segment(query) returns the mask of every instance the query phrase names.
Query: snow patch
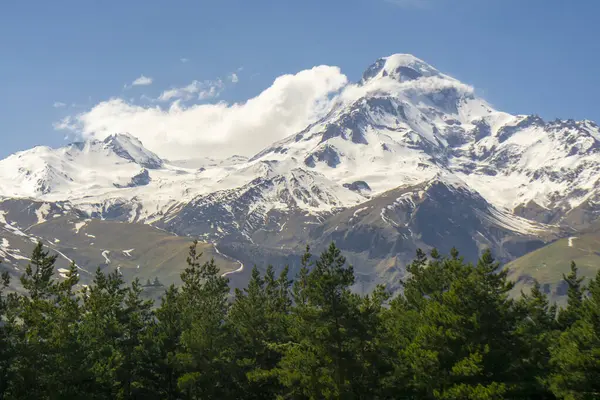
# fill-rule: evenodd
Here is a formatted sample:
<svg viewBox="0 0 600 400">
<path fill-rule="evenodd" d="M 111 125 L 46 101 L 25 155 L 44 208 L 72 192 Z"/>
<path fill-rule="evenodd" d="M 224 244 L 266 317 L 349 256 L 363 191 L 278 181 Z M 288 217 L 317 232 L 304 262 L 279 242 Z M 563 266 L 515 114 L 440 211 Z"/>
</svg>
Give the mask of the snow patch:
<svg viewBox="0 0 600 400">
<path fill-rule="evenodd" d="M 69 271 L 68 269 L 61 268 L 57 269 L 58 272 L 61 277 L 66 279 L 67 278 L 67 274 Z"/>
<path fill-rule="evenodd" d="M 16 227 L 14 222 L 10 224 L 7 222 L 6 217 L 6 212 L 2 210 L 0 210 L 0 223 L 4 225 L 5 229 L 9 231 L 13 234 L 19 236 L 29 238 L 33 243 L 37 243 L 37 240 L 36 240 L 32 238 Z"/>
<path fill-rule="evenodd" d="M 494 224 L 504 228 L 524 235 L 531 234 L 536 234 L 542 231 L 544 229 L 535 223 L 524 218 L 513 215 L 507 212 L 491 208 L 487 214 L 476 210 L 477 213 L 483 218 Z"/>
<path fill-rule="evenodd" d="M 364 211 L 368 210 L 371 207 L 362 207 L 364 208 L 360 208 L 354 211 L 353 216 L 353 218 L 357 217 L 357 215 Z"/>
<path fill-rule="evenodd" d="M 86 221 L 81 221 L 83 222 L 78 222 L 74 223 L 74 228 L 73 228 L 76 234 L 78 234 L 81 228 L 85 227 L 87 223 Z"/>
<path fill-rule="evenodd" d="M 40 223 L 46 222 L 46 218 L 50 212 L 51 208 L 50 204 L 46 203 L 43 203 L 36 211 L 35 213 L 37 218 L 37 224 L 42 224 Z"/>
</svg>

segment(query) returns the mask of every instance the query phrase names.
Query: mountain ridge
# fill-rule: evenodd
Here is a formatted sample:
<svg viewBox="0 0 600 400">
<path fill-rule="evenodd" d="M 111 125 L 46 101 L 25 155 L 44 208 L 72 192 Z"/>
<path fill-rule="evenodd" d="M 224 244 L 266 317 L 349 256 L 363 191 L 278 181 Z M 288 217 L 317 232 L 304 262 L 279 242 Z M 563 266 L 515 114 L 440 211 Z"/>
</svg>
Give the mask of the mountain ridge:
<svg viewBox="0 0 600 400">
<path fill-rule="evenodd" d="M 361 81 L 342 90 L 327 114 L 304 129 L 269 146 L 250 158 L 234 157 L 221 161 L 207 159 L 167 161 L 146 149 L 140 141 L 130 134 L 115 134 L 101 141 L 95 139 L 57 149 L 42 147 L 12 155 L 0 162 L 0 199 L 26 199 L 75 210 L 81 217 L 149 224 L 179 235 L 193 236 L 229 248 L 243 262 L 251 262 L 249 254 L 263 253 L 265 262 L 277 261 L 301 252 L 299 242 L 323 247 L 328 239 L 342 242 L 352 259 L 365 264 L 378 281 L 386 276 L 382 264 L 390 271 L 401 270 L 417 246 L 446 248 L 450 240 L 462 243 L 471 259 L 485 247 L 490 247 L 507 262 L 529 251 L 594 223 L 600 213 L 600 127 L 591 121 L 556 120 L 548 122 L 535 115 L 511 115 L 494 109 L 471 88 L 411 55 L 399 54 L 377 60 L 365 72 Z M 364 243 L 372 243 L 379 234 L 395 245 L 383 245 L 380 252 L 365 252 Z M 354 224 L 338 219 L 352 210 Z M 437 222 L 445 227 L 439 232 L 431 231 Z M 357 212 L 368 205 L 376 210 Z"/>
</svg>

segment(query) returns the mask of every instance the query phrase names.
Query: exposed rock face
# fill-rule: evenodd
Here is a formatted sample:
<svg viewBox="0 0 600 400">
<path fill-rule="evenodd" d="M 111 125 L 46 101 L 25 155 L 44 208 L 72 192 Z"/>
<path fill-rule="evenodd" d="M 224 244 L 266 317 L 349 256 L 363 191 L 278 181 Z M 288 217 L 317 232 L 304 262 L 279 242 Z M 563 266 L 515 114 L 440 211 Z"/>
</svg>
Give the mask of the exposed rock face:
<svg viewBox="0 0 600 400">
<path fill-rule="evenodd" d="M 147 169 L 143 169 L 140 173 L 132 177 L 129 183 L 125 185 L 123 185 L 115 184 L 115 187 L 119 188 L 144 186 L 148 185 L 151 181 L 150 175 L 148 170 Z"/>
</svg>

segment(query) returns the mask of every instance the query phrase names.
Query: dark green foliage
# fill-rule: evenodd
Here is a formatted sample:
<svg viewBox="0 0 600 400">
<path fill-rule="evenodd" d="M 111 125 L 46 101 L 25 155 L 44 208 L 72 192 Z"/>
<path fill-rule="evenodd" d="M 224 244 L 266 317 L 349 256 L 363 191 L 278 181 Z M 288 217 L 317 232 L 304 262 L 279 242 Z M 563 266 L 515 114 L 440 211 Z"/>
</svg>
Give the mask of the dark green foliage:
<svg viewBox="0 0 600 400">
<path fill-rule="evenodd" d="M 567 306 L 563 309 L 561 309 L 558 315 L 558 322 L 563 329 L 566 329 L 573 325 L 580 317 L 583 299 L 583 288 L 582 286 L 583 278 L 578 276 L 578 270 L 575 263 L 571 261 L 571 271 L 567 276 L 563 275 L 563 278 L 567 285 L 567 293 L 568 301 Z"/>
<path fill-rule="evenodd" d="M 309 272 L 304 271 L 302 277 L 305 281 L 297 291 L 302 303 L 296 305 L 290 316 L 290 331 L 291 341 L 282 349 L 283 357 L 276 372 L 290 397 L 323 398 L 355 398 L 361 394 L 362 377 L 367 373 L 365 363 L 362 357 L 365 350 L 366 341 L 360 307 L 361 298 L 350 291 L 350 286 L 355 282 L 352 267 L 346 266 L 344 258 L 335 246 L 331 245 L 316 261 L 313 269 Z"/>
<path fill-rule="evenodd" d="M 11 368 L 15 355 L 15 344 L 16 340 L 14 328 L 15 326 L 14 304 L 10 305 L 18 300 L 13 296 L 6 296 L 4 293 L 10 282 L 10 277 L 6 271 L 1 275 L 0 286 L 0 399 L 4 399 L 6 395 L 9 385 L 12 379 Z"/>
<path fill-rule="evenodd" d="M 292 283 L 285 267 L 278 273 L 270 265 L 262 275 L 256 266 L 246 288 L 231 295 L 227 281 L 213 261 L 200 263 L 195 243 L 191 246 L 180 288 L 168 287 L 158 307 L 143 299 L 144 286 L 160 286 L 160 282 L 125 285 L 118 271 L 107 275 L 98 270 L 90 288 L 79 285 L 78 268 L 74 263 L 64 279 L 56 280 L 53 275 L 56 258 L 38 244 L 21 279 L 26 294 L 6 294 L 9 278 L 5 273 L 0 284 L 0 399 L 451 399 L 600 399 L 600 274 L 585 287 L 574 263 L 565 281 L 568 288 L 568 305 L 560 311 L 550 303 L 538 285 L 515 301 L 507 295 L 513 285 L 487 250 L 475 265 L 466 263 L 454 248 L 447 257 L 433 250 L 429 256 L 419 250 L 402 283 L 404 293 L 392 299 L 382 286 L 366 297 L 353 293 L 354 272 L 334 244 L 315 259 L 307 248 L 298 274 Z"/>
<path fill-rule="evenodd" d="M 536 282 L 530 294 L 523 294 L 517 305 L 516 311 L 519 317 L 516 333 L 519 340 L 521 362 L 519 374 L 522 379 L 519 386 L 523 393 L 529 396 L 536 396 L 540 398 L 553 398 L 548 388 L 548 379 L 546 375 L 550 367 L 550 345 L 556 341 L 558 333 L 558 325 L 556 320 L 557 310 L 556 306 L 551 306 L 544 294 L 540 289 L 540 285 Z"/>
<path fill-rule="evenodd" d="M 578 318 L 575 321 L 571 320 L 570 326 L 560 334 L 558 341 L 551 346 L 552 366 L 550 377 L 551 388 L 558 397 L 569 399 L 600 399 L 600 272 L 596 277 L 589 284 L 587 291 L 588 296 L 584 297 L 577 314 Z"/>
<path fill-rule="evenodd" d="M 179 372 L 176 356 L 178 351 L 183 327 L 182 322 L 182 308 L 179 299 L 179 292 L 177 288 L 170 286 L 161 300 L 161 305 L 154 312 L 155 320 L 142 337 L 141 344 L 140 363 L 145 366 L 136 387 L 145 390 L 144 399 L 165 399 L 169 400 L 178 399 L 180 394 L 177 384 Z"/>
<path fill-rule="evenodd" d="M 176 355 L 181 365 L 183 373 L 178 380 L 178 386 L 187 399 L 219 399 L 227 397 L 232 389 L 230 380 L 232 376 L 230 372 L 232 361 L 228 354 L 230 339 L 225 323 L 229 306 L 227 300 L 229 291 L 228 280 L 219 274 L 219 269 L 212 260 L 203 264 L 199 263 L 200 254 L 196 253 L 196 241 L 190 249 L 190 255 L 188 259 L 188 266 L 182 274 L 181 300 L 183 328 L 180 341 L 182 350 Z"/>
<path fill-rule="evenodd" d="M 43 250 L 42 244 L 38 243 L 33 251 L 30 262 L 21 278 L 21 282 L 28 296 L 19 296 L 14 319 L 14 356 L 11 361 L 10 371 L 11 377 L 7 390 L 7 397 L 36 399 L 47 398 L 53 384 L 52 377 L 55 373 L 55 348 L 53 344 L 54 318 L 57 310 L 55 298 L 59 288 L 52 278 L 56 257 Z"/>
</svg>

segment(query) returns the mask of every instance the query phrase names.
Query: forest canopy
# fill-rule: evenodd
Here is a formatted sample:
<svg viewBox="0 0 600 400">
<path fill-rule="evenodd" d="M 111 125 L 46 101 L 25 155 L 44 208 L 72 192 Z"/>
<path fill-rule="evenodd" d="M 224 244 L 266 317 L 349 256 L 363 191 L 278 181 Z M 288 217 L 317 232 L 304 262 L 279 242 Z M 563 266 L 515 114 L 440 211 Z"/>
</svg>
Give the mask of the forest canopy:
<svg viewBox="0 0 600 400">
<path fill-rule="evenodd" d="M 159 305 L 143 298 L 143 284 L 136 280 L 127 286 L 118 271 L 105 275 L 98 268 L 92 285 L 80 289 L 77 266 L 73 263 L 65 279 L 54 279 L 55 258 L 39 243 L 31 255 L 31 261 L 21 279 L 25 294 L 8 293 L 9 277 L 4 274 L 0 294 L 0 399 L 557 399 L 600 399 L 600 273 L 585 286 L 574 263 L 565 279 L 568 286 L 568 304 L 561 310 L 551 304 L 538 285 L 515 300 L 508 295 L 514 284 L 487 250 L 475 265 L 465 262 L 456 249 L 447 255 L 418 251 L 402 283 L 402 293 L 393 297 L 381 286 L 366 296 L 350 291 L 355 280 L 354 271 L 334 244 L 316 258 L 306 249 L 298 275 L 290 278 L 288 267 L 278 274 L 270 265 L 262 273 L 255 266 L 246 289 L 233 292 L 214 261 L 201 263 L 195 244 L 191 246 L 179 287 L 167 287 Z"/>
</svg>

